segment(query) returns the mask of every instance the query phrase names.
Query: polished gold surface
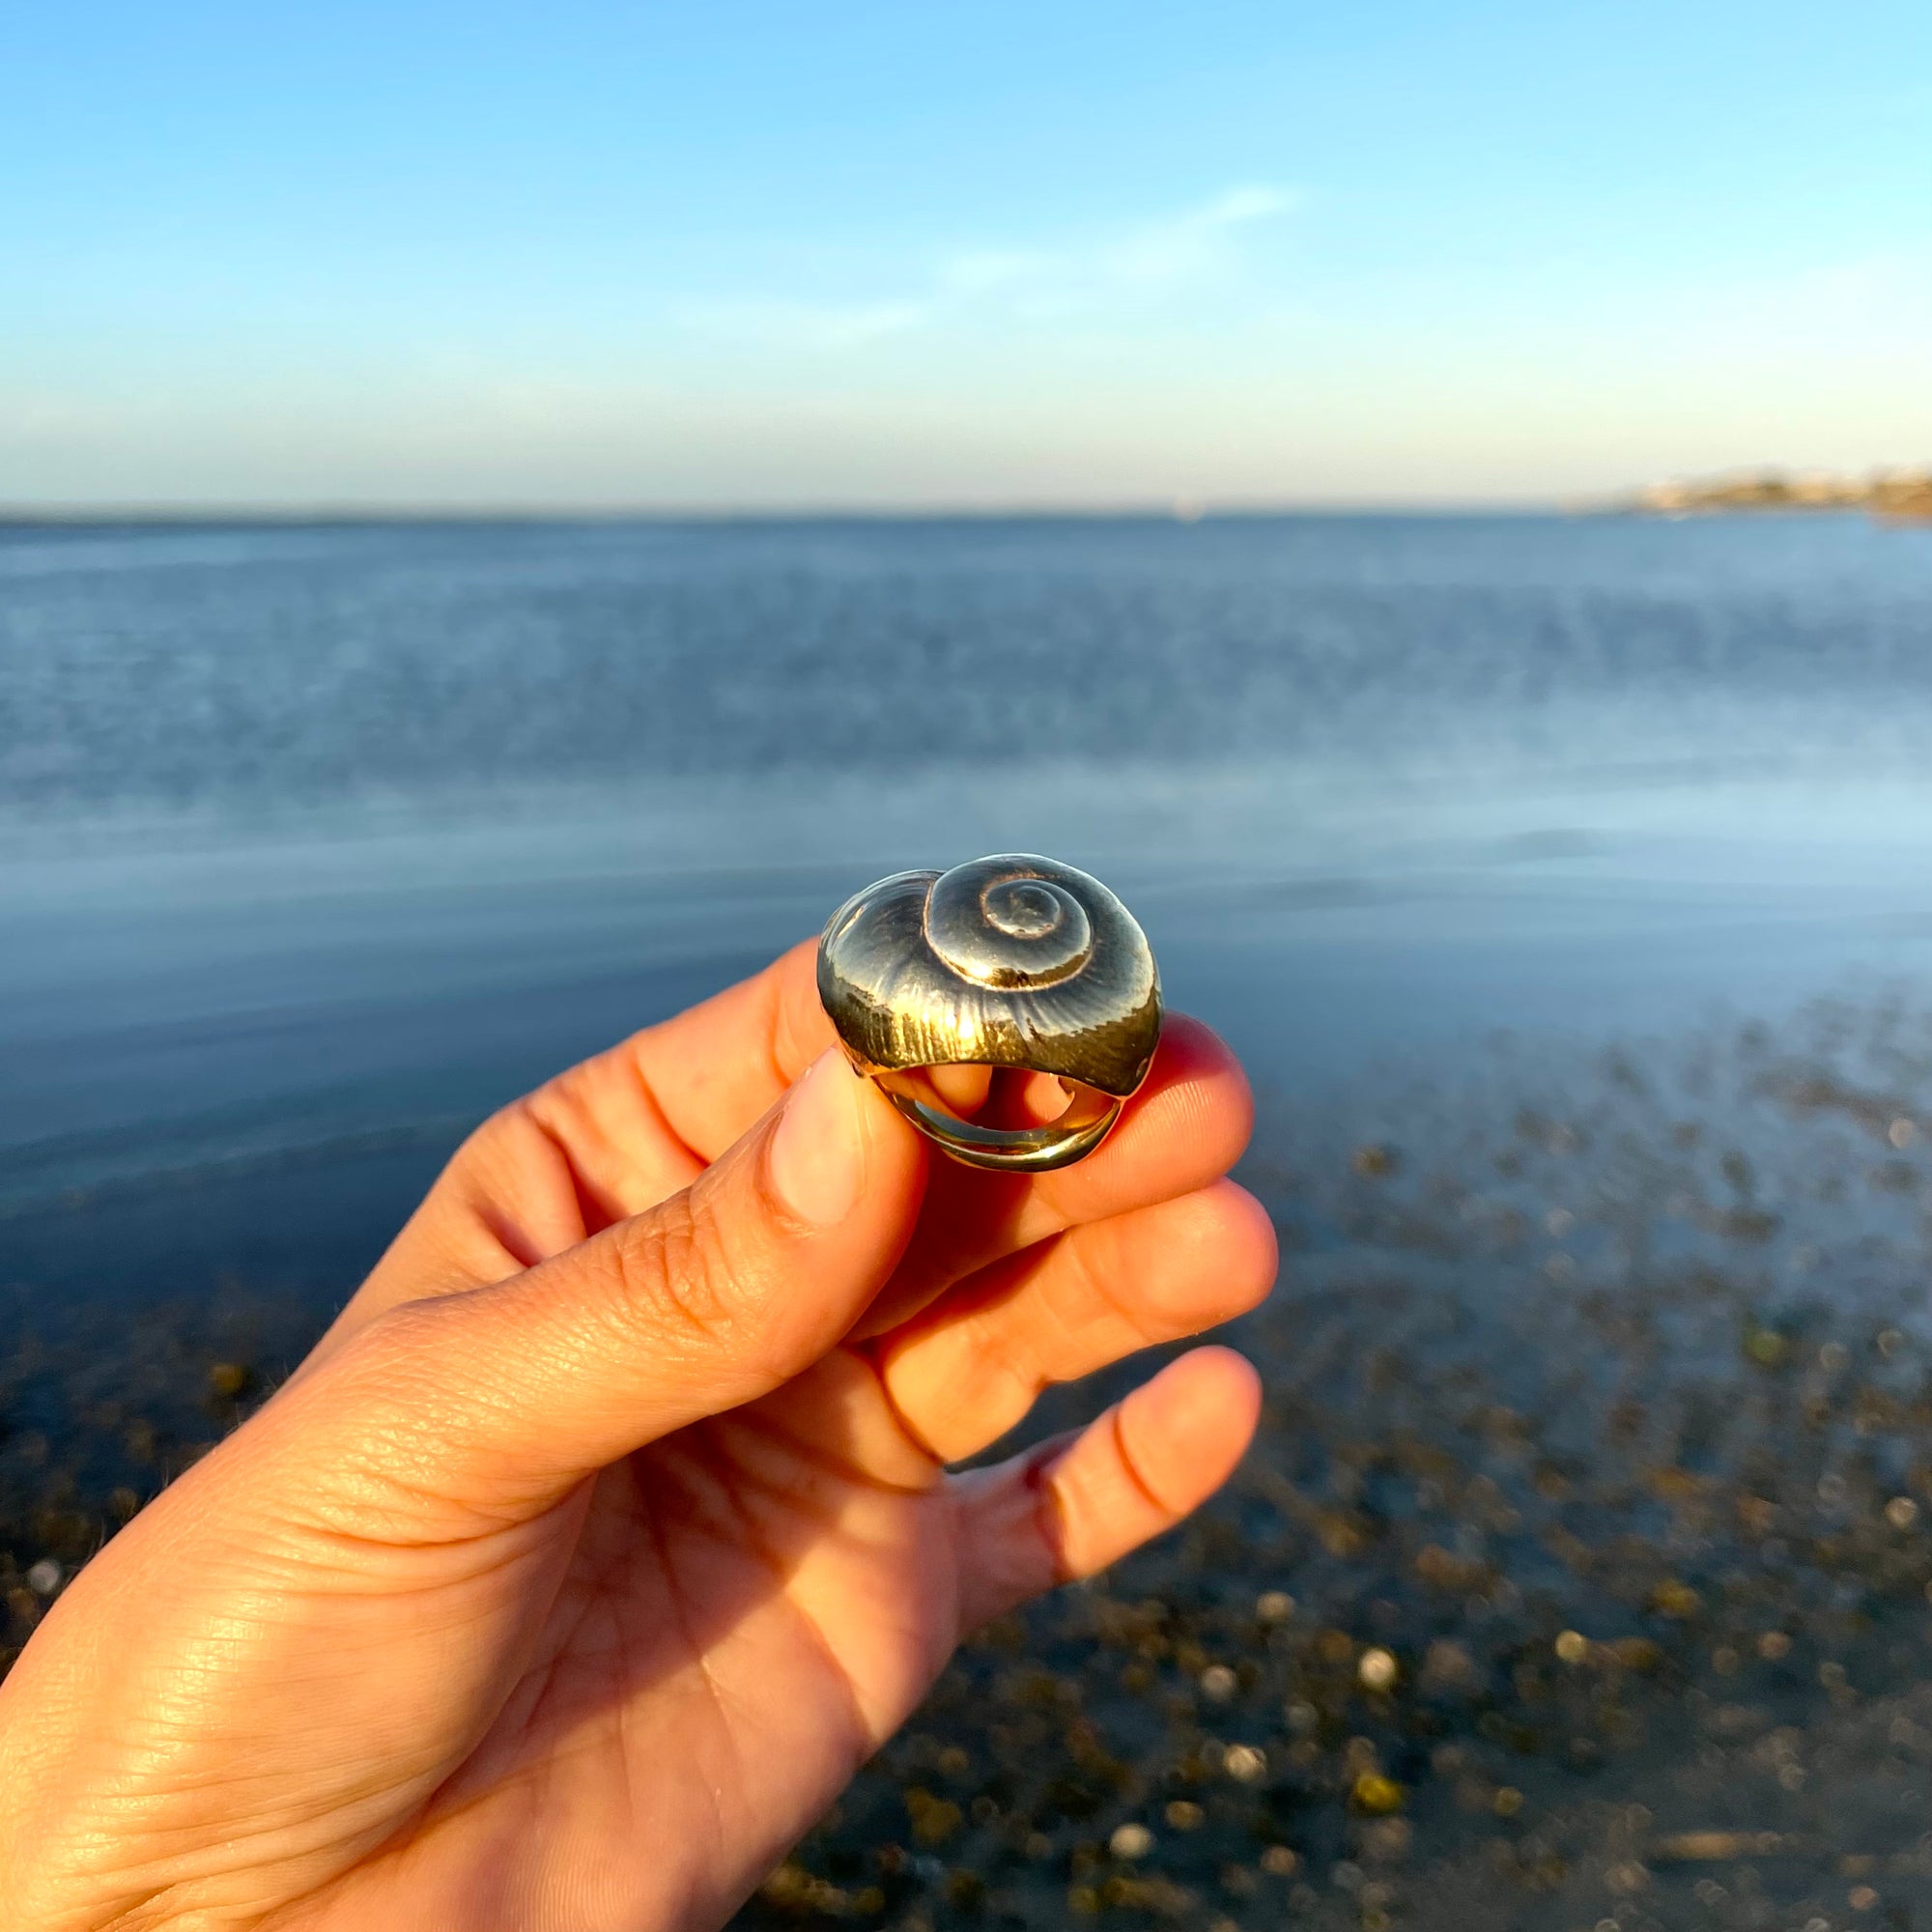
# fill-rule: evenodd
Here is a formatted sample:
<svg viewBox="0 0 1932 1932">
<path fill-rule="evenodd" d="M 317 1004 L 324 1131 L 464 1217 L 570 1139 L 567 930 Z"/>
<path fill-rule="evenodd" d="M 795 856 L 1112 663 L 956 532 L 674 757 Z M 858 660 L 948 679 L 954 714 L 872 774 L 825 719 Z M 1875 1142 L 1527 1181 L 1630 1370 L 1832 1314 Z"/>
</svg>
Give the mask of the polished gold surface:
<svg viewBox="0 0 1932 1932">
<path fill-rule="evenodd" d="M 1149 1070 L 1159 1036 L 1162 1010 L 1157 968 L 1143 931 L 1120 899 L 1099 881 L 1059 861 L 1009 853 L 976 860 L 942 873 L 926 870 L 897 873 L 854 895 L 834 914 L 821 938 L 816 968 L 820 997 L 854 1065 L 876 1080 L 904 1115 L 954 1158 L 986 1168 L 1043 1172 L 1077 1160 L 1099 1144 Z M 923 1070 L 961 1065 L 1024 1069 L 1058 1077 L 1072 1096 L 1067 1110 L 1049 1123 L 1020 1127 L 983 1126 L 943 1110 Z"/>
</svg>

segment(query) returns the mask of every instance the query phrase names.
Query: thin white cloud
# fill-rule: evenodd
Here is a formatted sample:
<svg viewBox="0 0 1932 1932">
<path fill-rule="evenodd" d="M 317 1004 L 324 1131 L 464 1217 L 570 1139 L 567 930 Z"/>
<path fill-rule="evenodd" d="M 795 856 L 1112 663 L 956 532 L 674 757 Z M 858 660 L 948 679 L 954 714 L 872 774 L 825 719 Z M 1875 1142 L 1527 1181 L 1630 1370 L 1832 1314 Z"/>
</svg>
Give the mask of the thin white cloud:
<svg viewBox="0 0 1932 1932">
<path fill-rule="evenodd" d="M 1298 197 L 1281 188 L 1264 185 L 1247 185 L 1231 188 L 1196 212 L 1192 218 L 1208 227 L 1231 227 L 1265 218 L 1288 212 L 1296 205 Z"/>
<path fill-rule="evenodd" d="M 1231 266 L 1234 252 L 1233 232 L 1282 214 L 1293 205 L 1292 197 L 1281 189 L 1256 185 L 1234 186 L 1205 203 L 1167 219 L 1145 224 L 1102 251 L 1096 261 L 1104 281 L 1116 288 L 1163 286 L 1204 279 Z"/>
<path fill-rule="evenodd" d="M 913 279 L 904 293 L 874 300 L 810 301 L 784 297 L 680 303 L 675 315 L 688 327 L 717 337 L 834 350 L 859 348 L 923 327 L 980 320 L 1036 322 L 1155 301 L 1173 301 L 1239 273 L 1243 258 L 1243 232 L 1278 218 L 1298 206 L 1299 196 L 1274 185 L 1243 183 L 1177 213 L 1044 248 L 973 247 L 947 254 Z"/>
<path fill-rule="evenodd" d="M 923 299 L 827 302 L 751 298 L 740 300 L 679 303 L 674 317 L 688 328 L 721 339 L 758 342 L 781 340 L 812 348 L 834 350 L 862 347 L 919 327 L 931 318 L 933 303 Z"/>
<path fill-rule="evenodd" d="M 984 249 L 959 253 L 941 262 L 934 277 L 939 291 L 952 298 L 969 298 L 997 294 L 1037 278 L 1053 258 L 1035 251 Z"/>
</svg>

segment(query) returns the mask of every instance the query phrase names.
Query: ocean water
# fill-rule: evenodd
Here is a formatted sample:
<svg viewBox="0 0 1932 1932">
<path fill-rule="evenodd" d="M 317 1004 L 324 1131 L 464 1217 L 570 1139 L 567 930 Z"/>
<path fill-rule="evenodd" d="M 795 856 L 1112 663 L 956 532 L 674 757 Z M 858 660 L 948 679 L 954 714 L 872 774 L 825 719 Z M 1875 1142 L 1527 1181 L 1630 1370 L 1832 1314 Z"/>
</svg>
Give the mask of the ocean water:
<svg viewBox="0 0 1932 1932">
<path fill-rule="evenodd" d="M 0 531 L 0 1208 L 34 1211 L 79 1192 L 412 1136 L 432 1145 L 553 1066 L 757 963 L 871 875 L 996 849 L 1043 849 L 1088 866 L 1127 892 L 1157 944 L 1172 996 L 1225 1028 L 1266 1087 L 1341 1092 L 1374 1064 L 1449 1061 L 1499 1028 L 1562 1038 L 1669 1031 L 1721 1009 L 1776 1011 L 1860 976 L 1910 979 L 1931 965 L 1932 535 L 1839 517 L 1696 520 L 1296 517 L 1218 520 L 16 526 Z"/>
<path fill-rule="evenodd" d="M 1264 1369 L 1268 1405 L 1244 1470 L 1186 1530 L 977 1640 L 741 1918 L 748 1932 L 808 1923 L 1304 1925 L 1321 1932 L 1435 1923 L 1504 1932 L 1928 1923 L 1932 1768 L 1932 534 L 1837 517 L 1693 520 L 1304 518 L 1167 522 L 468 525 L 0 528 L 0 1564 L 71 1566 L 299 1356 L 472 1121 L 551 1070 L 748 971 L 885 870 L 1029 847 L 1085 864 L 1122 889 L 1153 938 L 1171 999 L 1222 1028 L 1257 1079 L 1262 1124 L 1244 1173 L 1282 1231 L 1283 1286 L 1234 1336 Z M 1028 1435 L 1085 1419 L 1145 1363 L 1042 1399 Z"/>
<path fill-rule="evenodd" d="M 279 816 L 342 801 L 458 799 L 524 787 L 764 774 L 892 776 L 937 763 L 1035 770 L 1087 760 L 1193 770 L 1262 766 L 1363 781 L 1658 772 L 1688 761 L 1702 774 L 1915 755 L 1913 709 L 1932 697 L 1926 644 L 1932 560 L 1924 535 L 1842 518 L 1703 521 L 1308 518 L 1181 523 L 389 526 L 278 528 L 14 529 L 0 539 L 0 642 L 9 673 L 0 741 L 0 804 L 28 816 L 156 807 Z"/>
</svg>

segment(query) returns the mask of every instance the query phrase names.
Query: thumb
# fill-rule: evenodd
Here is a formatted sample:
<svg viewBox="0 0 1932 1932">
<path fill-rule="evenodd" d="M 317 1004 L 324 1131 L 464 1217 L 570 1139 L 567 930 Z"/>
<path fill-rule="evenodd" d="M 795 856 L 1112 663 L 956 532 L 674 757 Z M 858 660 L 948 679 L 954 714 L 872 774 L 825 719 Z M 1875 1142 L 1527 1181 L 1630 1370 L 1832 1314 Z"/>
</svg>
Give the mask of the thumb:
<svg viewBox="0 0 1932 1932">
<path fill-rule="evenodd" d="M 810 1366 L 843 1336 L 890 1275 L 913 1228 L 923 1191 L 925 1159 L 914 1130 L 835 1050 L 822 1055 L 780 1103 L 684 1191 L 518 1276 L 486 1288 L 401 1305 L 373 1321 L 301 1392 L 348 1421 L 360 1447 L 355 1461 L 386 1463 L 413 1493 L 498 1516 L 539 1512 L 589 1474 L 678 1428 L 758 1398 Z"/>
</svg>

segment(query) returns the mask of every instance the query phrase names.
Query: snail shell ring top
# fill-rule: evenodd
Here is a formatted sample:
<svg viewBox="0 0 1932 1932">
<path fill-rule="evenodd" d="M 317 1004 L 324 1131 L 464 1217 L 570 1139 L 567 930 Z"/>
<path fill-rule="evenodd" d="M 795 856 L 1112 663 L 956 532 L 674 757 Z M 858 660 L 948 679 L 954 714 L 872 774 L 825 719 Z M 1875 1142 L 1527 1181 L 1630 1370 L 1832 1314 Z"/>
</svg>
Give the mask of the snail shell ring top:
<svg viewBox="0 0 1932 1932">
<path fill-rule="evenodd" d="M 1012 854 L 981 858 L 945 871 L 912 870 L 883 879 L 845 901 L 824 928 L 817 954 L 818 993 L 855 1067 L 874 1079 L 903 1115 L 950 1154 L 976 1167 L 1039 1172 L 1069 1164 L 1096 1148 L 1147 1075 L 1159 1037 L 1162 1010 L 1157 967 L 1144 932 L 1120 899 L 1093 876 L 1048 858 Z M 1021 1068 L 1058 1077 L 1073 1096 L 1065 1114 L 1044 1125 L 1003 1129 L 961 1120 L 935 1105 L 920 1070 L 952 1065 Z"/>
</svg>

